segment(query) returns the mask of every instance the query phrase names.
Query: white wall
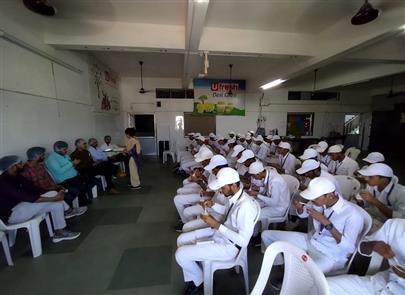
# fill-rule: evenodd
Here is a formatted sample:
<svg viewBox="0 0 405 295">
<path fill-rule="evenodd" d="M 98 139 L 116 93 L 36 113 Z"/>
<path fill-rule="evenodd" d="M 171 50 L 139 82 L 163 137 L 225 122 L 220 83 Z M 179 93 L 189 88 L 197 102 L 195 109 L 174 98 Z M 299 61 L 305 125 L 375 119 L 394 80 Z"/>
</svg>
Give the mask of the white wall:
<svg viewBox="0 0 405 295">
<path fill-rule="evenodd" d="M 94 112 L 89 90 L 88 54 L 57 50 L 43 43 L 42 39 L 40 20 L 32 13 L 22 16 L 11 7 L 5 6 L 2 2 L 0 9 L 0 31 L 31 46 L 34 50 L 28 49 L 0 37 L 0 156 L 11 154 L 25 155 L 27 148 L 37 145 L 46 147 L 51 152 L 54 141 L 59 140 L 65 140 L 72 144 L 75 139 L 81 137 L 86 139 L 95 136 L 100 140 L 107 133 L 112 135 L 117 140 L 122 138 L 122 126 L 118 115 L 99 114 Z M 80 70 L 78 73 L 51 60 L 53 57 Z M 38 54 L 35 50 L 39 50 L 49 57 Z M 20 11 L 25 14 L 25 9 Z"/>
<path fill-rule="evenodd" d="M 264 104 L 271 104 L 263 109 L 263 114 L 267 119 L 265 125 L 266 131 L 277 128 L 282 136 L 286 133 L 287 112 L 315 112 L 314 137 L 328 136 L 330 131 L 343 132 L 344 117 L 345 113 L 363 113 L 368 114 L 371 110 L 370 104 L 371 100 L 367 92 L 361 91 L 342 91 L 340 101 L 324 101 L 320 102 L 310 101 L 288 101 L 288 88 L 281 88 L 271 91 L 265 91 Z M 174 140 L 174 137 L 180 146 L 183 142 L 183 138 L 175 128 L 175 117 L 185 112 L 191 112 L 193 108 L 193 101 L 181 99 L 177 100 L 159 100 L 163 103 L 161 108 L 156 108 L 155 88 L 181 88 L 181 80 L 164 78 L 144 78 L 144 87 L 154 91 L 144 94 L 139 94 L 139 77 L 122 77 L 121 82 L 121 93 L 123 110 L 128 113 L 154 113 L 157 126 L 170 126 L 169 139 Z M 259 100 L 262 93 L 246 93 L 246 117 L 240 117 L 216 116 L 217 133 L 224 135 L 231 130 L 242 133 L 252 130 L 256 130 L 256 121 L 259 114 Z M 167 136 L 160 134 L 158 129 L 158 140 L 168 140 Z M 127 119 L 125 115 L 122 122 L 127 123 Z"/>
</svg>

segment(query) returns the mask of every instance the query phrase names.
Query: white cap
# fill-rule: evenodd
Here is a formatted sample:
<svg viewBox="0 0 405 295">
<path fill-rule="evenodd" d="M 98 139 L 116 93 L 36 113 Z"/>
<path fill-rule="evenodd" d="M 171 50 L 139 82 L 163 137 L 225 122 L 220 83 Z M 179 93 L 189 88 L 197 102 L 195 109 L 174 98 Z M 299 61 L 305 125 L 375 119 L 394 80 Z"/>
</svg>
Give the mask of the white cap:
<svg viewBox="0 0 405 295">
<path fill-rule="evenodd" d="M 202 147 L 199 152 L 196 154 L 194 156 L 196 162 L 201 162 L 205 160 L 211 159 L 213 156 L 213 155 L 212 151 L 207 148 L 202 149 Z"/>
<path fill-rule="evenodd" d="M 249 174 L 254 175 L 255 175 L 261 172 L 265 169 L 262 163 L 263 162 L 257 161 L 253 162 L 249 167 L 249 171 L 248 169 Z"/>
<path fill-rule="evenodd" d="M 364 169 L 359 170 L 358 173 L 364 176 L 380 176 L 392 178 L 394 176 L 393 171 L 389 166 L 383 163 L 376 163 L 370 165 Z"/>
<path fill-rule="evenodd" d="M 209 132 L 209 137 L 215 137 L 216 135 L 215 134 L 211 132 L 210 134 Z"/>
<path fill-rule="evenodd" d="M 234 138 L 230 139 L 227 141 L 227 144 L 231 144 L 236 142 L 236 139 Z"/>
<path fill-rule="evenodd" d="M 255 157 L 255 155 L 252 150 L 246 149 L 248 150 L 246 150 L 242 152 L 242 156 L 236 161 L 239 163 L 243 163 L 247 160 Z"/>
<path fill-rule="evenodd" d="M 204 167 L 205 170 L 210 171 L 216 167 L 221 166 L 229 164 L 228 163 L 225 157 L 221 155 L 214 155 L 211 159 L 208 165 Z"/>
<path fill-rule="evenodd" d="M 190 132 L 189 134 L 188 132 L 188 136 L 194 136 L 196 134 L 192 132 Z"/>
<path fill-rule="evenodd" d="M 253 139 L 252 138 L 250 134 L 249 134 L 247 134 L 245 138 L 247 140 Z"/>
<path fill-rule="evenodd" d="M 373 164 L 376 163 L 384 162 L 385 160 L 385 159 L 384 155 L 378 152 L 372 152 L 368 154 L 366 158 L 363 159 L 363 161 Z"/>
<path fill-rule="evenodd" d="M 342 152 L 342 148 L 341 145 L 334 145 L 330 147 L 329 146 L 328 153 L 340 153 Z"/>
<path fill-rule="evenodd" d="M 232 152 L 231 157 L 235 157 L 241 152 L 245 149 L 242 145 L 236 145 L 233 149 L 233 154 Z"/>
<path fill-rule="evenodd" d="M 194 133 L 194 136 L 201 136 L 201 133 Z"/>
<path fill-rule="evenodd" d="M 297 174 L 299 174 L 301 175 L 313 170 L 314 170 L 320 167 L 320 163 L 318 161 L 311 159 L 307 160 L 305 160 L 300 168 L 296 170 Z"/>
<path fill-rule="evenodd" d="M 286 142 L 280 142 L 278 145 L 279 148 L 291 150 L 291 146 L 290 143 Z"/>
<path fill-rule="evenodd" d="M 251 130 L 250 129 L 249 133 L 254 134 L 255 134 L 255 131 Z"/>
<path fill-rule="evenodd" d="M 216 176 L 216 180 L 213 181 L 208 184 L 209 188 L 214 191 L 219 189 L 226 185 L 236 183 L 240 181 L 240 178 L 238 172 L 232 168 L 228 167 L 225 167 L 220 170 Z"/>
<path fill-rule="evenodd" d="M 240 134 L 239 137 L 239 139 L 245 139 L 245 135 L 244 134 Z"/>
<path fill-rule="evenodd" d="M 318 157 L 318 153 L 315 149 L 309 148 L 304 151 L 303 156 L 302 154 L 299 158 L 302 160 L 306 160 Z"/>
<path fill-rule="evenodd" d="M 197 139 L 195 140 L 205 141 L 205 137 L 204 137 L 200 135 L 201 136 L 196 136 L 195 138 Z"/>
<path fill-rule="evenodd" d="M 300 195 L 305 199 L 309 200 L 313 200 L 323 195 L 330 193 L 335 192 L 336 188 L 333 182 L 328 179 L 329 178 L 323 177 L 317 177 L 310 181 L 310 182 L 307 189 L 301 192 Z"/>
<path fill-rule="evenodd" d="M 264 140 L 262 136 L 263 135 L 259 135 L 255 138 L 253 139 L 256 141 L 262 141 L 263 143 Z"/>
<path fill-rule="evenodd" d="M 235 135 L 235 132 L 233 131 L 231 131 L 227 134 L 231 134 Z"/>
<path fill-rule="evenodd" d="M 266 136 L 266 139 L 270 140 L 273 139 L 273 135 L 270 134 Z"/>
<path fill-rule="evenodd" d="M 275 140 L 281 140 L 280 136 L 276 135 L 275 134 L 272 138 L 273 142 Z"/>
<path fill-rule="evenodd" d="M 321 153 L 325 152 L 328 148 L 328 143 L 325 141 L 320 141 L 318 144 L 318 145 L 316 149 L 319 153 Z"/>
</svg>

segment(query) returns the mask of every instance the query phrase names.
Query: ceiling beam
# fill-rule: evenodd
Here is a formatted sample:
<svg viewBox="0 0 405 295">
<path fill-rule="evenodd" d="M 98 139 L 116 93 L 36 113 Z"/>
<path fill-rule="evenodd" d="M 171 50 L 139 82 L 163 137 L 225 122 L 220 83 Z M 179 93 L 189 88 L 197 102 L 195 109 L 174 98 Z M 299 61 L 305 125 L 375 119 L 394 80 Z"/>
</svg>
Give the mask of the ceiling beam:
<svg viewBox="0 0 405 295">
<path fill-rule="evenodd" d="M 197 0 L 188 0 L 188 4 L 186 24 L 185 33 L 185 50 L 182 81 L 184 89 L 188 87 L 190 76 L 190 66 L 189 68 L 190 60 L 190 53 L 198 50 L 201 38 L 203 33 L 205 21 L 206 16 L 209 4 L 209 0 L 195 1 Z"/>
</svg>

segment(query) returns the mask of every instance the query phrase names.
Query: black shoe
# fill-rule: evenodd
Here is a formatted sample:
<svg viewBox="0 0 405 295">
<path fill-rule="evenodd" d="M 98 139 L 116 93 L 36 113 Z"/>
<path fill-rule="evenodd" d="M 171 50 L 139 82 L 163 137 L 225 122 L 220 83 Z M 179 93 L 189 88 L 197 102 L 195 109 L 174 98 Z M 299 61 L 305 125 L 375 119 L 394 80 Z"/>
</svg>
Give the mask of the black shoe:
<svg viewBox="0 0 405 295">
<path fill-rule="evenodd" d="M 132 190 L 137 190 L 142 189 L 142 186 L 141 185 L 135 186 L 135 187 L 131 185 L 130 188 Z"/>
<path fill-rule="evenodd" d="M 182 233 L 182 229 L 184 225 L 184 223 L 180 221 L 176 226 L 175 228 L 176 232 Z"/>
<path fill-rule="evenodd" d="M 187 286 L 185 291 L 185 295 L 198 295 L 203 294 L 203 284 L 198 285 L 200 286 L 194 286 L 196 285 L 192 282 L 189 282 L 188 284 L 187 282 Z"/>
</svg>

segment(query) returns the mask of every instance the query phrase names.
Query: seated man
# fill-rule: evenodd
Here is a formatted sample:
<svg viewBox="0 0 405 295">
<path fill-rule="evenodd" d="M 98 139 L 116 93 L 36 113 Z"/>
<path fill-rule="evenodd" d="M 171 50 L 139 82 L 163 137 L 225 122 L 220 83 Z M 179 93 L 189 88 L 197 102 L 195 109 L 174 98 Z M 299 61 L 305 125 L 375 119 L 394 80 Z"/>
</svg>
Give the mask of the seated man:
<svg viewBox="0 0 405 295">
<path fill-rule="evenodd" d="M 80 195 L 80 187 L 71 186 L 68 188 L 61 185 L 57 185 L 51 178 L 45 168 L 43 163 L 45 158 L 45 148 L 41 147 L 33 147 L 27 150 L 27 155 L 28 161 L 25 163 L 24 168 L 22 175 L 33 183 L 37 187 L 45 191 L 65 191 L 64 200 L 70 207 L 65 213 L 65 218 L 68 219 L 75 216 L 79 216 L 83 214 L 87 211 L 87 207 L 85 206 L 78 208 L 73 208 L 73 200 Z"/>
<path fill-rule="evenodd" d="M 290 143 L 286 142 L 280 142 L 278 146 L 277 145 L 276 153 L 277 161 L 275 164 L 272 160 L 269 164 L 271 166 L 277 169 L 277 171 L 281 174 L 286 174 L 293 175 L 294 177 L 297 160 L 295 156 L 289 151 L 291 151 L 291 147 Z"/>
<path fill-rule="evenodd" d="M 116 189 L 114 184 L 112 180 L 113 171 L 112 166 L 110 162 L 105 162 L 95 163 L 92 158 L 90 153 L 87 149 L 87 144 L 84 139 L 77 139 L 75 142 L 76 149 L 70 156 L 73 162 L 79 160 L 78 165 L 77 163 L 76 168 L 81 175 L 90 176 L 95 177 L 93 176 L 102 175 L 105 177 L 107 184 L 107 188 L 110 193 L 117 194 L 120 192 Z"/>
<path fill-rule="evenodd" d="M 200 177 L 197 181 L 199 186 L 199 190 L 189 194 L 177 194 L 174 198 L 174 203 L 181 221 L 176 227 L 176 231 L 181 232 L 183 227 L 184 223 L 190 221 L 184 214 L 184 209 L 189 206 L 196 204 L 200 201 L 200 197 L 201 191 L 205 191 L 207 188 L 207 183 L 210 181 L 204 177 Z M 210 160 L 213 156 L 213 154 L 210 150 L 206 149 L 202 149 L 201 152 L 195 155 L 195 162 L 200 163 L 204 167 L 209 164 Z"/>
<path fill-rule="evenodd" d="M 319 142 L 318 143 L 318 147 L 317 145 L 316 150 L 319 154 L 318 160 L 323 164 L 328 167 L 330 163 L 331 159 L 329 154 L 328 153 L 328 148 L 329 146 L 327 142 L 325 141 L 321 141 Z"/>
<path fill-rule="evenodd" d="M 273 217 L 283 216 L 288 209 L 290 202 L 290 194 L 288 186 L 285 180 L 272 168 L 263 166 L 262 162 L 257 161 L 251 164 L 249 168 L 249 173 L 257 180 L 262 180 L 264 184 L 260 187 L 252 186 L 246 193 L 252 197 L 259 203 L 262 209 L 260 214 L 259 221 L 263 221 Z M 257 224 L 254 236 L 255 236 L 260 232 L 260 228 Z"/>
<path fill-rule="evenodd" d="M 220 170 L 217 175 L 217 179 L 209 184 L 211 190 L 220 190 L 225 197 L 229 200 L 226 206 L 223 220 L 217 220 L 209 215 L 202 215 L 201 217 L 210 227 L 181 234 L 178 238 L 177 242 L 178 248 L 175 255 L 177 263 L 182 267 L 185 282 L 187 283 L 186 294 L 196 294 L 203 289 L 203 272 L 198 262 L 207 260 L 222 261 L 226 261 L 235 258 L 238 254 L 241 248 L 247 246 L 252 235 L 258 213 L 255 201 L 244 192 L 240 184 L 240 179 L 238 173 L 233 169 L 228 167 Z M 204 240 L 204 244 L 198 242 Z"/>
<path fill-rule="evenodd" d="M 371 236 L 366 237 L 366 240 L 361 243 L 359 247 L 359 253 L 364 256 L 371 256 L 373 251 L 382 256 L 389 261 L 390 266 L 389 270 L 381 271 L 371 276 L 345 275 L 327 278 L 331 295 L 342 295 L 383 294 L 387 295 L 392 294 L 405 294 L 405 219 L 396 219 L 388 219 L 381 228 Z"/>
<path fill-rule="evenodd" d="M 98 143 L 97 139 L 91 137 L 88 141 L 88 150 L 90 153 L 93 160 L 96 164 L 103 162 L 109 162 L 109 166 L 110 164 L 112 169 L 113 175 L 117 175 L 119 166 L 113 164 L 113 162 L 119 161 L 114 159 L 119 155 L 116 155 L 110 158 L 107 154 L 107 153 L 100 149 L 98 149 Z M 126 159 L 125 155 L 123 160 L 125 160 Z"/>
<path fill-rule="evenodd" d="M 183 213 L 185 217 L 189 220 L 186 224 L 184 224 L 182 232 L 185 232 L 198 229 L 199 228 L 207 227 L 207 224 L 203 220 L 196 218 L 205 212 L 207 212 L 212 215 L 215 219 L 219 220 L 224 213 L 224 206 L 227 200 L 221 193 L 217 191 L 213 191 L 209 189 L 209 182 L 208 183 L 208 189 L 200 193 L 201 198 L 200 202 L 194 205 L 185 208 Z M 226 159 L 221 155 L 214 155 L 211 159 L 208 165 L 203 168 L 210 173 L 210 181 L 214 181 L 219 170 L 223 168 L 228 167 Z"/>
<path fill-rule="evenodd" d="M 341 146 L 339 145 L 334 145 L 329 148 L 328 153 L 330 156 L 331 160 L 328 166 L 328 169 L 331 174 L 336 175 L 344 175 L 353 176 L 355 171 L 359 170 L 359 166 L 357 162 L 344 154 Z"/>
<path fill-rule="evenodd" d="M 345 265 L 349 256 L 355 251 L 356 242 L 363 228 L 364 222 L 362 216 L 358 214 L 354 205 L 335 193 L 336 188 L 332 182 L 326 178 L 319 177 L 312 180 L 305 191 L 301 192 L 301 196 L 305 199 L 309 200 L 313 204 L 304 204 L 294 199 L 293 205 L 296 209 L 299 217 L 304 218 L 311 216 L 313 220 L 313 227 L 315 231 L 310 237 L 305 233 L 287 231 L 267 230 L 262 233 L 262 241 L 266 247 L 275 241 L 287 241 L 308 252 L 311 257 L 323 272 L 326 273 L 343 268 Z M 282 264 L 282 262 L 277 258 L 275 264 Z"/>
<path fill-rule="evenodd" d="M 18 156 L 7 156 L 0 159 L 0 214 L 0 218 L 4 223 L 13 224 L 25 222 L 39 215 L 46 213 L 50 213 L 52 217 L 53 225 L 55 229 L 55 234 L 52 240 L 55 243 L 65 240 L 74 240 L 81 234 L 77 232 L 70 232 L 65 229 L 66 225 L 64 214 L 64 203 L 63 205 L 64 194 L 63 190 L 58 193 L 53 197 L 47 197 L 42 195 L 46 192 L 36 187 L 28 180 L 24 178 L 21 174 L 23 167 L 21 160 Z"/>
<path fill-rule="evenodd" d="M 228 154 L 226 158 L 228 163 L 229 167 L 237 169 L 238 168 L 236 168 L 238 164 L 237 163 L 238 155 L 242 153 L 244 151 L 244 147 L 241 145 L 237 145 L 233 147 L 233 148 Z"/>
<path fill-rule="evenodd" d="M 66 188 L 78 187 L 80 188 L 79 199 L 81 203 L 85 205 L 92 202 L 92 188 L 95 186 L 96 182 L 95 178 L 82 175 L 79 175 L 75 167 L 79 164 L 80 160 L 76 159 L 72 161 L 67 154 L 68 150 L 68 144 L 63 141 L 58 141 L 53 144 L 54 152 L 51 153 L 45 161 L 45 165 L 48 171 L 48 172 L 56 183 L 61 185 Z"/>
<path fill-rule="evenodd" d="M 405 187 L 398 183 L 398 178 L 394 174 L 392 169 L 387 165 L 383 163 L 370 164 L 371 165 L 364 169 L 358 170 L 359 174 L 363 176 L 367 184 L 366 189 L 359 194 L 365 203 L 366 209 L 373 218 L 373 231 L 380 227 L 385 220 L 392 218 L 405 218 Z"/>
<path fill-rule="evenodd" d="M 104 142 L 100 147 L 101 151 L 111 150 L 115 150 L 119 149 L 119 146 L 112 144 L 111 136 L 107 135 L 105 136 L 104 137 Z"/>
<path fill-rule="evenodd" d="M 259 147 L 256 155 L 258 159 L 262 161 L 263 162 L 265 162 L 268 156 L 269 152 L 269 146 L 267 142 L 264 142 L 263 136 L 259 135 L 256 138 L 256 145 Z"/>
<path fill-rule="evenodd" d="M 302 161 L 304 161 L 312 159 L 313 160 L 319 161 L 319 153 L 313 148 L 308 148 L 304 150 L 304 153 L 298 158 Z M 320 161 L 320 166 L 322 170 L 328 171 L 328 167 L 324 164 L 321 162 Z"/>
<path fill-rule="evenodd" d="M 307 187 L 309 182 L 313 179 L 319 177 L 323 177 L 327 178 L 334 184 L 336 189 L 336 193 L 340 194 L 341 192 L 339 185 L 335 177 L 329 173 L 328 172 L 327 170 L 322 169 L 322 165 L 319 161 L 312 159 L 308 159 L 310 160 L 305 160 L 300 168 L 296 170 L 296 173 L 303 178 L 303 181 L 301 181 L 300 186 L 300 190 L 305 190 Z"/>
<path fill-rule="evenodd" d="M 248 170 L 249 166 L 254 162 L 256 162 L 255 154 L 254 154 L 252 150 L 246 149 L 236 157 L 240 157 L 237 160 L 237 171 L 240 176 L 241 181 L 243 184 L 244 188 L 250 187 L 250 176 Z"/>
</svg>

